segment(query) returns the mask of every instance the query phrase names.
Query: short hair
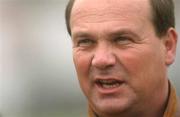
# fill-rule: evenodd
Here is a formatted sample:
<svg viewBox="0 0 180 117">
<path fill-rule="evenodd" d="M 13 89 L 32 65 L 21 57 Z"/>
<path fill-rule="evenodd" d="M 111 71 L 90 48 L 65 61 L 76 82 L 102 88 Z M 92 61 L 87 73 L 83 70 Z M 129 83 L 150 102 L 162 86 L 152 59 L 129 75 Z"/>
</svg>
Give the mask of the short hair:
<svg viewBox="0 0 180 117">
<path fill-rule="evenodd" d="M 67 30 L 70 36 L 71 34 L 70 21 L 72 8 L 75 1 L 76 0 L 69 0 L 69 1 L 66 7 L 65 13 L 65 17 Z"/>
<path fill-rule="evenodd" d="M 174 8 L 174 4 L 173 0 L 150 0 L 151 10 L 151 16 L 152 24 L 154 25 L 155 33 L 160 37 L 166 34 L 168 29 L 171 27 L 175 28 L 175 23 Z M 76 0 L 69 0 L 68 4 L 67 4 L 65 13 L 66 25 L 67 29 L 69 34 L 71 35 L 70 21 L 72 8 L 75 1 Z"/>
</svg>

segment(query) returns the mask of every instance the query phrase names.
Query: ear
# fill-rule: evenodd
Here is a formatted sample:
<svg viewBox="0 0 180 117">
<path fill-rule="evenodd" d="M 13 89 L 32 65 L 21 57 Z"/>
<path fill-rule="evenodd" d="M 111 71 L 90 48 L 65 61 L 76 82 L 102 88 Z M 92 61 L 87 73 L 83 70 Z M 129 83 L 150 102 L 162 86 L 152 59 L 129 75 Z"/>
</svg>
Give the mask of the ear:
<svg viewBox="0 0 180 117">
<path fill-rule="evenodd" d="M 166 38 L 165 38 L 164 42 L 166 51 L 166 55 L 165 62 L 167 66 L 171 65 L 174 61 L 176 53 L 176 49 L 177 41 L 178 36 L 177 33 L 174 28 L 169 28 L 167 32 Z"/>
</svg>

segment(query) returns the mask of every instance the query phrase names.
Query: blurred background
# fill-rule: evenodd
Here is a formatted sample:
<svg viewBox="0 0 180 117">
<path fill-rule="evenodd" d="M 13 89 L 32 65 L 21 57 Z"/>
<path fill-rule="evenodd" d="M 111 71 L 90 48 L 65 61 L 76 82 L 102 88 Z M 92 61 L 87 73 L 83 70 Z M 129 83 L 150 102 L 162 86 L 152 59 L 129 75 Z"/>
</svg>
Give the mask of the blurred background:
<svg viewBox="0 0 180 117">
<path fill-rule="evenodd" d="M 65 7 L 67 3 L 67 0 L 1 0 L 0 3 L 0 71 L 0 117 L 85 117 L 87 113 L 87 108 L 86 101 L 79 87 L 78 82 L 72 60 L 71 40 L 66 31 L 64 16 Z M 180 73 L 178 69 L 180 69 L 180 47 L 178 47 L 176 60 L 174 64 L 170 67 L 169 76 L 172 81 L 175 85 L 179 96 L 180 96 Z M 180 36 L 180 14 L 177 12 L 180 11 L 180 0 L 175 0 L 176 10 L 176 27 Z M 180 42 L 178 42 L 178 46 L 180 46 Z"/>
</svg>

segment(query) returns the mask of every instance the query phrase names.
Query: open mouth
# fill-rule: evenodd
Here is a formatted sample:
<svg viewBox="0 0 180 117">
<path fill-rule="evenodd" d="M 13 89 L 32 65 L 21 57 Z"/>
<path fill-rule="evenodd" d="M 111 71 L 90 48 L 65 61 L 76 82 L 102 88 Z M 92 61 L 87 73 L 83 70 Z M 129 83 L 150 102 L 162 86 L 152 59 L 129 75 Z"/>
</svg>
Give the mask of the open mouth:
<svg viewBox="0 0 180 117">
<path fill-rule="evenodd" d="M 97 80 L 96 82 L 99 87 L 106 89 L 110 89 L 119 87 L 122 83 L 122 82 L 115 80 L 104 80 L 100 79 L 102 80 Z"/>
</svg>

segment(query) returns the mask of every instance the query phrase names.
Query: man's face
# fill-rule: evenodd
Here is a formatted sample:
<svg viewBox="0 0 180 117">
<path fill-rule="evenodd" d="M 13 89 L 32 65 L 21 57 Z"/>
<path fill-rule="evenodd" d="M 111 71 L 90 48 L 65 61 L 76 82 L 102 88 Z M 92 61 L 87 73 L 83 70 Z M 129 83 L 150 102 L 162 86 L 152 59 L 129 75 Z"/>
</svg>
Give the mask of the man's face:
<svg viewBox="0 0 180 117">
<path fill-rule="evenodd" d="M 120 112 L 133 111 L 137 109 L 140 111 L 150 105 L 158 104 L 167 92 L 166 87 L 167 87 L 166 70 L 166 51 L 164 41 L 156 36 L 151 20 L 149 0 L 76 0 L 72 11 L 70 24 L 72 33 L 73 49 L 73 57 L 80 85 L 90 104 L 94 111 L 100 115 L 109 115 Z"/>
</svg>

